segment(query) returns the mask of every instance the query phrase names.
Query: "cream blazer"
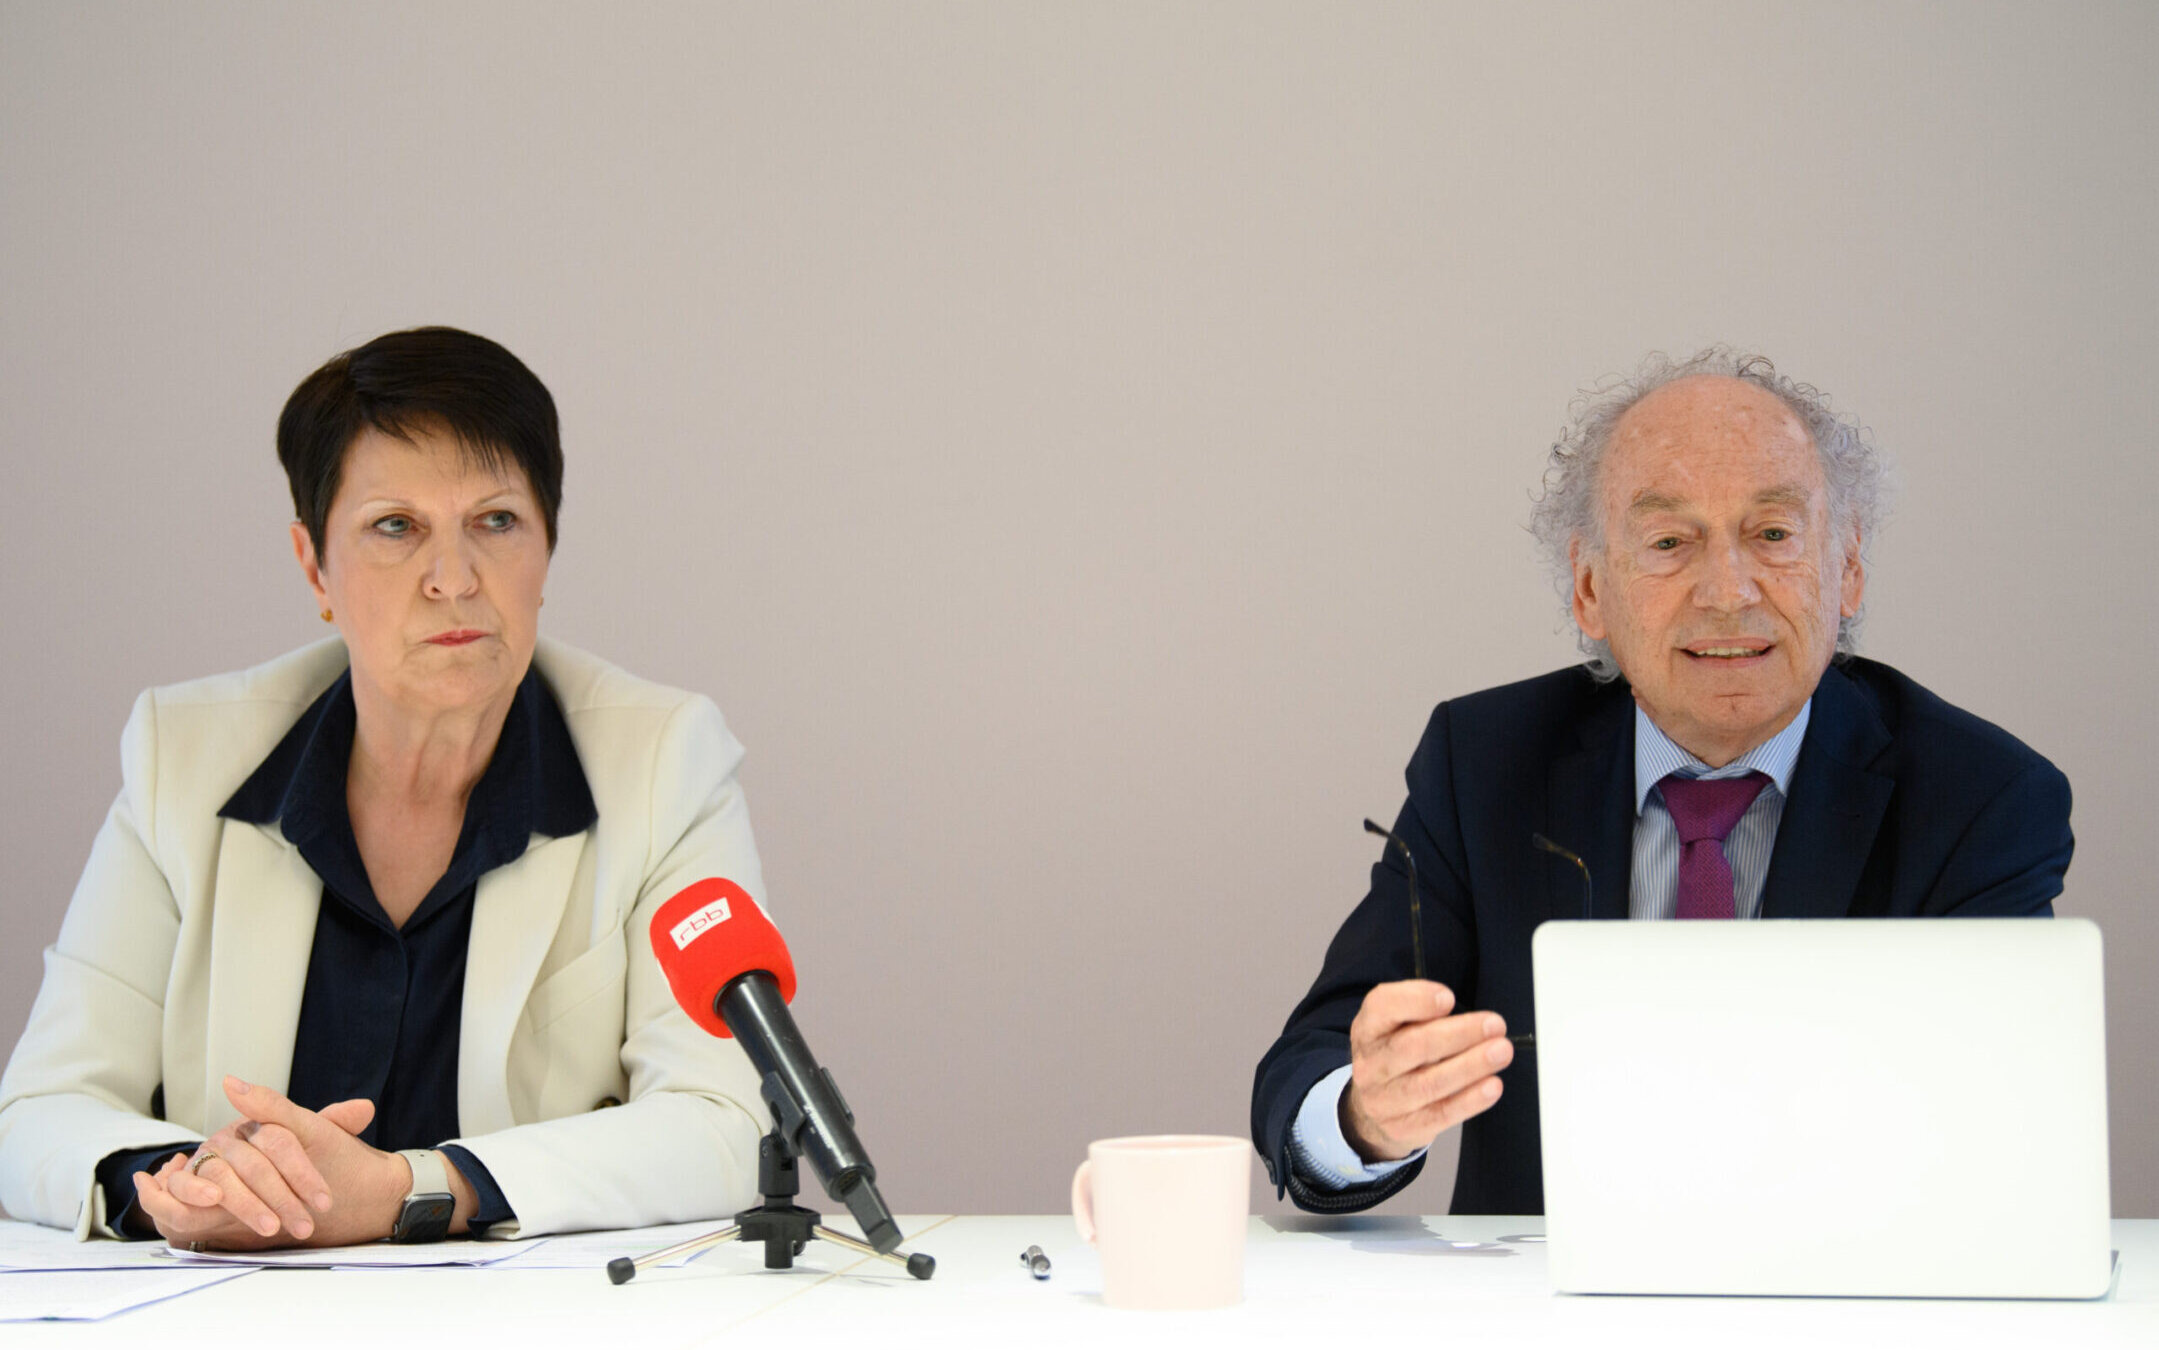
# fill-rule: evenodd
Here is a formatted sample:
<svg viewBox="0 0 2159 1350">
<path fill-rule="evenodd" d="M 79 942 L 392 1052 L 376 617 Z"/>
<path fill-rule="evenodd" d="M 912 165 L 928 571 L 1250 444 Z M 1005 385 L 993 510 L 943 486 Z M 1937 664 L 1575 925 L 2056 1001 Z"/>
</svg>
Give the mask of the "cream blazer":
<svg viewBox="0 0 2159 1350">
<path fill-rule="evenodd" d="M 730 877 L 762 905 L 766 894 L 736 771 L 744 752 L 709 699 L 639 680 L 583 652 L 542 640 L 534 664 L 561 706 L 598 810 L 594 825 L 572 838 L 533 836 L 524 855 L 478 880 L 460 1022 L 459 1141 L 485 1163 L 515 1211 L 522 1235 L 725 1216 L 754 1201 L 759 1137 L 769 1122 L 754 1070 L 737 1044 L 705 1034 L 675 1005 L 646 935 L 653 910 L 701 877 Z M 0 1205 L 14 1216 L 92 1234 L 109 1231 L 94 1168 L 109 1153 L 201 1138 L 236 1118 L 220 1086 L 224 1074 L 285 1090 L 323 884 L 276 828 L 219 819 L 218 810 L 349 662 L 342 643 L 332 638 L 249 670 L 144 692 L 122 736 L 123 782 L 66 913 L 25 1031 L 0 1081 Z M 164 1120 L 149 1114 L 162 1083 Z"/>
</svg>

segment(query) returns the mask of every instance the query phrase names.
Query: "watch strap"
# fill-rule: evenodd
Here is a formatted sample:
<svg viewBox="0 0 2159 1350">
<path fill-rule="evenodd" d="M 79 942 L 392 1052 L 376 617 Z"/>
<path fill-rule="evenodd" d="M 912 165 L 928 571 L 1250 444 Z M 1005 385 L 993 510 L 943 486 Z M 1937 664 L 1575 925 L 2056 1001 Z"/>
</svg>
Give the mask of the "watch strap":
<svg viewBox="0 0 2159 1350">
<path fill-rule="evenodd" d="M 451 1194 L 447 1163 L 438 1151 L 421 1149 L 398 1150 L 398 1155 L 406 1160 L 412 1172 L 412 1184 L 406 1197 L 408 1201 L 420 1195 Z"/>
</svg>

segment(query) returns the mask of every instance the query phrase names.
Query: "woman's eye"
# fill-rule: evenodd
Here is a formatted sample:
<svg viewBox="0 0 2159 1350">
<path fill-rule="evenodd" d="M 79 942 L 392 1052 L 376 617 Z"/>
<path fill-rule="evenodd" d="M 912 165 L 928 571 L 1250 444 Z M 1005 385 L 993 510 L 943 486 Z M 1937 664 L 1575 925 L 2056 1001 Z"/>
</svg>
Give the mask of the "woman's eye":
<svg viewBox="0 0 2159 1350">
<path fill-rule="evenodd" d="M 1653 550 L 1668 552 L 1677 548 L 1680 541 L 1674 537 L 1667 536 L 1655 540 L 1650 544 Z"/>
<path fill-rule="evenodd" d="M 514 513 L 506 510 L 487 513 L 480 518 L 484 528 L 498 532 L 504 531 L 516 525 L 517 518 Z"/>
<path fill-rule="evenodd" d="M 1763 531 L 1763 538 L 1769 542 L 1782 542 L 1790 537 L 1790 531 L 1781 527 L 1769 527 Z"/>
<path fill-rule="evenodd" d="M 410 532 L 412 522 L 407 518 L 400 516 L 387 516 L 375 522 L 372 528 L 378 533 L 391 537 L 400 537 Z"/>
</svg>

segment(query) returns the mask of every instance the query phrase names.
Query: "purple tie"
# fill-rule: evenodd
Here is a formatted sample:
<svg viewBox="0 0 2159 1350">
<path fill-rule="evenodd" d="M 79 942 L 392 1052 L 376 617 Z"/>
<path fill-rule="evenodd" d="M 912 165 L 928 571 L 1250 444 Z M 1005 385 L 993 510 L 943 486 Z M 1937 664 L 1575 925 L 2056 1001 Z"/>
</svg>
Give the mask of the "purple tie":
<svg viewBox="0 0 2159 1350">
<path fill-rule="evenodd" d="M 1771 778 L 1756 770 L 1740 777 L 1720 779 L 1689 779 L 1676 774 L 1666 776 L 1659 785 L 1683 846 L 1678 871 L 1676 918 L 1683 919 L 1711 918 L 1732 919 L 1735 914 L 1735 888 L 1733 875 L 1722 848 L 1723 841 Z"/>
</svg>

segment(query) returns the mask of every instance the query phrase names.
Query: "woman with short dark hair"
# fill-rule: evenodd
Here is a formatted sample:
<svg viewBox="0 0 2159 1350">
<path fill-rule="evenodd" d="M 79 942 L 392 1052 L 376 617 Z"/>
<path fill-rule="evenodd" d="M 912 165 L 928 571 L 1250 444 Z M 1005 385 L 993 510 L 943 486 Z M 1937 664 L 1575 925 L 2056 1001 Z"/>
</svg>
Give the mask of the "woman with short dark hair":
<svg viewBox="0 0 2159 1350">
<path fill-rule="evenodd" d="M 721 875 L 763 903 L 763 883 L 735 770 L 743 753 L 709 700 L 637 679 L 536 633 L 561 504 L 562 454 L 553 399 L 527 368 L 499 344 L 452 328 L 391 333 L 331 360 L 301 383 L 279 419 L 277 443 L 294 498 L 293 551 L 332 638 L 246 671 L 145 692 L 123 735 L 123 783 L 71 903 L 25 1032 L 0 1081 L 0 1203 L 14 1216 L 97 1233 L 233 1248 L 633 1226 L 727 1214 L 751 1200 L 764 1113 L 754 1073 L 737 1045 L 705 1035 L 675 1005 L 644 937 L 653 910 L 690 882 Z"/>
</svg>

